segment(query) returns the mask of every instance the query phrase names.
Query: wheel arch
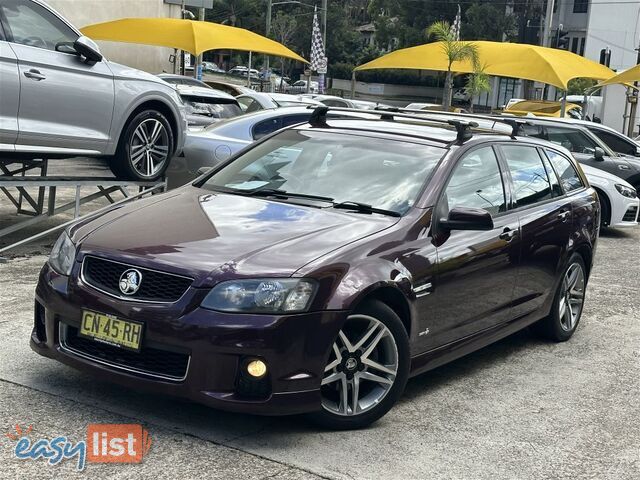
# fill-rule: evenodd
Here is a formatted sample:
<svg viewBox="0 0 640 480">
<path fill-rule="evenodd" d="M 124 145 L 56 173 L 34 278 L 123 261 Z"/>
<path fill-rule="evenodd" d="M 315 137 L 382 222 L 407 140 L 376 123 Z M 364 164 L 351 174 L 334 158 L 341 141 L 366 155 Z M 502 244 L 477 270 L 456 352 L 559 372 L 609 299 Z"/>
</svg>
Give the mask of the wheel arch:
<svg viewBox="0 0 640 480">
<path fill-rule="evenodd" d="M 173 142 L 173 150 L 172 154 L 175 154 L 178 147 L 179 135 L 179 127 L 178 120 L 173 109 L 165 102 L 156 98 L 152 99 L 147 99 L 143 101 L 131 110 L 122 126 L 118 139 L 118 146 L 123 140 L 123 136 L 134 117 L 144 110 L 155 110 L 163 114 L 166 118 L 171 128 L 174 141 Z"/>
<path fill-rule="evenodd" d="M 612 207 L 610 199 L 606 193 L 602 188 L 592 185 L 592 187 L 597 193 L 600 201 L 605 203 L 608 210 L 608 218 L 603 218 L 603 222 L 607 225 L 611 224 L 612 211 Z M 601 216 L 603 213 L 601 208 L 601 210 Z"/>
<path fill-rule="evenodd" d="M 593 257 L 593 251 L 591 246 L 585 243 L 581 243 L 583 244 L 578 245 L 574 251 L 581 256 L 584 262 L 586 270 L 587 278 L 589 276 L 591 269 Z"/>
<path fill-rule="evenodd" d="M 396 313 L 405 327 L 408 336 L 410 337 L 412 329 L 412 315 L 410 305 L 406 296 L 399 288 L 386 284 L 375 286 L 363 293 L 354 303 L 353 311 L 357 311 L 358 307 L 367 301 L 376 300 L 386 305 Z"/>
</svg>

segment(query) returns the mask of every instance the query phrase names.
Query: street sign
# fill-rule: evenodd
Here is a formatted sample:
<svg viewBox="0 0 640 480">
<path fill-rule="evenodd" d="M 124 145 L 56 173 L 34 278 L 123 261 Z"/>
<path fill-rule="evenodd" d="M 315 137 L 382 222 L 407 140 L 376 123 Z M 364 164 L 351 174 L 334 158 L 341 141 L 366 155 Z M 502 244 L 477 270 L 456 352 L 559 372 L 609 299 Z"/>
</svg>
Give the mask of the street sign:
<svg viewBox="0 0 640 480">
<path fill-rule="evenodd" d="M 213 8 L 213 0 L 185 0 L 185 6 L 188 7 L 205 8 L 209 8 L 209 9 Z M 182 5 L 182 0 L 164 0 L 164 3 L 169 4 L 178 5 Z"/>
<path fill-rule="evenodd" d="M 309 68 L 306 68 L 304 71 L 304 76 L 309 77 L 311 76 L 312 72 Z"/>
<path fill-rule="evenodd" d="M 326 74 L 327 72 L 328 61 L 326 57 L 324 57 L 319 63 L 317 70 L 317 73 L 320 74 Z"/>
</svg>

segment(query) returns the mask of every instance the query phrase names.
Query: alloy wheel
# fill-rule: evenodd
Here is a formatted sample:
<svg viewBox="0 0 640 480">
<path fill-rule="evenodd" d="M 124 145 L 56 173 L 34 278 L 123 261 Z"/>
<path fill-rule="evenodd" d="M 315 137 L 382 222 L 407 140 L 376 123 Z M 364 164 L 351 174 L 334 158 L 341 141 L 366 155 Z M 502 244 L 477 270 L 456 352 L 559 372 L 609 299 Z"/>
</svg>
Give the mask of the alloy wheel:
<svg viewBox="0 0 640 480">
<path fill-rule="evenodd" d="M 575 327 L 580 316 L 583 306 L 585 294 L 585 276 L 582 266 L 578 263 L 572 263 L 565 274 L 562 285 L 562 292 L 559 301 L 558 307 L 560 324 L 563 330 L 568 331 L 572 331 Z"/>
<path fill-rule="evenodd" d="M 137 173 L 144 177 L 153 177 L 163 168 L 169 157 L 169 135 L 164 125 L 158 119 L 148 119 L 141 122 L 135 130 L 132 136 L 130 144 L 130 158 L 131 164 Z"/>
<path fill-rule="evenodd" d="M 323 408 L 331 413 L 343 416 L 359 415 L 373 408 L 381 402 L 393 385 L 398 372 L 398 349 L 393 335 L 384 323 L 370 316 L 357 314 L 349 317 L 334 342 L 328 364 L 325 368 L 321 391 Z"/>
</svg>

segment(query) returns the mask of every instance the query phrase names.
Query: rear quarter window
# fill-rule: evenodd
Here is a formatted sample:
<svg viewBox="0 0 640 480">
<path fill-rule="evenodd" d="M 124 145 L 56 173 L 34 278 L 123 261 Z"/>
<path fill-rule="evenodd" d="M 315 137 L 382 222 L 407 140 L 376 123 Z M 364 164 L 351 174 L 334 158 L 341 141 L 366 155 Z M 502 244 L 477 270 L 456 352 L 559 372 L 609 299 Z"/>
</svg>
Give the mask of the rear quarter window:
<svg viewBox="0 0 640 480">
<path fill-rule="evenodd" d="M 573 191 L 584 187 L 582 180 L 572 162 L 565 156 L 555 151 L 546 149 L 545 153 L 552 165 L 560 180 L 560 182 L 565 192 Z"/>
</svg>

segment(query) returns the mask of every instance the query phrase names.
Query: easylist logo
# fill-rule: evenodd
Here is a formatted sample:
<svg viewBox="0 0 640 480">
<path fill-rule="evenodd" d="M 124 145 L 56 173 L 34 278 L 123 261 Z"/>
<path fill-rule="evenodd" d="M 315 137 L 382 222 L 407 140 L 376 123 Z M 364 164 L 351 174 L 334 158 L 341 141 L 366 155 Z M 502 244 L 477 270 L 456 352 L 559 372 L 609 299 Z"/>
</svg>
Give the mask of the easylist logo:
<svg viewBox="0 0 640 480">
<path fill-rule="evenodd" d="M 149 451 L 151 444 L 151 438 L 146 430 L 140 424 L 93 424 L 88 426 L 87 437 L 88 444 L 87 459 L 89 462 L 100 463 L 140 463 L 145 455 Z"/>
</svg>

